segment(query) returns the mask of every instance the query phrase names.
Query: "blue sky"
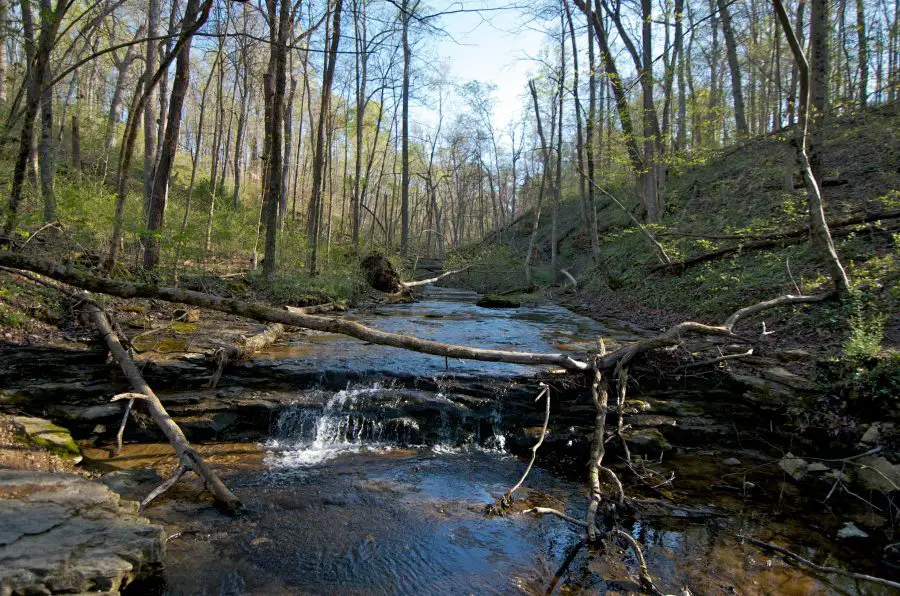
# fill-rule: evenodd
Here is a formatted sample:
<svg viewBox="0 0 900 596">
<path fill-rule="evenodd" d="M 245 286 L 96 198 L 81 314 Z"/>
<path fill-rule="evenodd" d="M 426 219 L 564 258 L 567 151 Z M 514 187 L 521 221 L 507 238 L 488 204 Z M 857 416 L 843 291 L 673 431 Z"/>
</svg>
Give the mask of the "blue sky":
<svg viewBox="0 0 900 596">
<path fill-rule="evenodd" d="M 540 24 L 531 25 L 522 8 L 489 12 L 450 14 L 441 18 L 441 26 L 450 34 L 439 39 L 428 40 L 427 44 L 440 60 L 449 63 L 450 75 L 456 82 L 463 83 L 473 80 L 496 85 L 495 127 L 499 130 L 504 130 L 508 121 L 517 119 L 521 113 L 529 74 L 537 69 L 535 63 L 529 60 L 529 56 L 535 56 L 544 40 L 544 34 L 536 29 Z M 485 0 L 481 2 L 465 1 L 464 6 L 466 10 L 483 7 L 500 7 L 511 3 L 503 0 Z M 450 5 L 429 5 L 429 10 L 438 10 Z"/>
</svg>

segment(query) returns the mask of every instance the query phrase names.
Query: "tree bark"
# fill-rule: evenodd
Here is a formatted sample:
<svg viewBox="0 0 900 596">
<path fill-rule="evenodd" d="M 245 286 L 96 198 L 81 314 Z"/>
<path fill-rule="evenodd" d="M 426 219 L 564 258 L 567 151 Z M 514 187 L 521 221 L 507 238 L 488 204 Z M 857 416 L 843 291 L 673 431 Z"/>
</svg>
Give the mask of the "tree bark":
<svg viewBox="0 0 900 596">
<path fill-rule="evenodd" d="M 865 5 L 864 0 L 856 0 L 857 23 L 858 49 L 859 77 L 859 104 L 861 109 L 866 110 L 868 99 L 869 67 L 869 55 L 868 42 L 866 28 Z"/>
<path fill-rule="evenodd" d="M 749 133 L 744 104 L 740 67 L 737 54 L 737 45 L 732 27 L 731 18 L 726 0 L 717 0 L 719 10 L 719 14 L 726 46 L 726 51 L 731 75 L 733 104 L 738 138 L 746 138 Z"/>
<path fill-rule="evenodd" d="M 143 396 L 142 400 L 147 406 L 154 421 L 175 449 L 176 458 L 182 466 L 197 473 L 203 480 L 207 489 L 212 493 L 218 504 L 231 513 L 237 513 L 243 509 L 241 502 L 230 491 L 194 448 L 190 444 L 179 427 L 170 417 L 156 395 L 143 378 L 138 368 L 131 357 L 122 345 L 103 311 L 93 304 L 87 304 L 86 309 L 98 331 L 135 392 Z"/>
<path fill-rule="evenodd" d="M 149 214 L 149 209 L 153 187 L 157 140 L 157 118 L 156 114 L 157 102 L 155 86 L 150 84 L 152 78 L 158 69 L 158 41 L 148 41 L 145 50 L 145 67 L 143 81 L 145 88 L 146 102 L 143 107 L 144 151 L 144 206 L 143 211 L 146 221 Z M 159 0 L 148 0 L 147 25 L 147 37 L 152 38 L 158 36 L 159 32 L 161 5 Z M 127 172 L 119 171 L 118 176 L 127 178 Z M 161 73 L 160 78 L 167 75 Z"/>
<path fill-rule="evenodd" d="M 29 66 L 26 72 L 26 102 L 18 152 L 15 163 L 11 190 L 9 198 L 7 215 L 0 238 L 0 244 L 10 241 L 16 227 L 27 165 L 32 154 L 32 145 L 34 134 L 34 123 L 41 100 L 41 91 L 45 82 L 44 75 L 47 71 L 52 51 L 54 47 L 58 30 L 69 5 L 65 0 L 58 0 L 56 7 L 48 18 L 47 26 L 41 29 L 37 45 L 29 55 Z M 23 16 L 30 13 L 29 0 L 22 0 Z"/>
<path fill-rule="evenodd" d="M 53 135 L 53 109 L 54 91 L 52 86 L 42 84 L 41 99 L 41 128 L 38 152 L 40 171 L 41 192 L 43 201 L 43 219 L 46 224 L 56 219 L 56 202 L 54 184 L 56 166 L 55 151 Z M 50 28 L 51 22 L 54 17 L 50 0 L 40 0 L 40 13 L 41 29 Z M 51 74 L 49 56 L 42 64 L 43 72 L 40 76 L 41 83 L 49 81 Z"/>
<path fill-rule="evenodd" d="M 190 59 L 191 41 L 189 37 L 179 50 L 176 62 L 176 66 L 168 112 L 164 141 L 160 149 L 158 162 L 154 177 L 148 210 L 148 236 L 144 242 L 144 253 L 143 264 L 145 269 L 152 271 L 158 265 L 160 253 L 160 235 L 162 231 L 170 176 L 177 148 L 180 129 L 181 115 L 190 77 Z M 188 0 L 185 8 L 186 20 L 183 28 L 184 32 L 194 26 L 192 18 L 198 10 L 199 0 Z"/>
<path fill-rule="evenodd" d="M 342 0 L 335 0 L 332 29 L 328 59 L 323 78 L 320 109 L 316 134 L 316 144 L 314 155 L 312 185 L 312 192 L 309 204 L 308 227 L 308 241 L 309 247 L 307 267 L 310 275 L 316 275 L 318 271 L 318 239 L 323 211 L 322 191 L 324 171 L 325 143 L 326 130 L 330 108 L 331 92 L 340 40 L 340 21 L 342 5 Z"/>
</svg>

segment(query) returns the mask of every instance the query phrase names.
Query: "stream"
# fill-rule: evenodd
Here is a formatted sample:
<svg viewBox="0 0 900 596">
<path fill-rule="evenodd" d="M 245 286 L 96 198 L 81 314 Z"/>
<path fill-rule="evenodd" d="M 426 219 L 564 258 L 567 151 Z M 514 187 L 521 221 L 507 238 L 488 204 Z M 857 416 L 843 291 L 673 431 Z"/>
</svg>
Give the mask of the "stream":
<svg viewBox="0 0 900 596">
<path fill-rule="evenodd" d="M 531 505 L 554 507 L 581 518 L 586 502 L 582 468 L 565 463 L 556 450 L 541 458 L 520 493 L 512 516 L 486 517 L 483 509 L 516 482 L 527 464 L 510 445 L 523 429 L 503 395 L 466 395 L 458 379 L 527 382 L 528 367 L 505 364 L 453 361 L 323 334 L 294 338 L 259 355 L 252 364 L 263 372 L 292 367 L 315 367 L 328 382 L 297 388 L 271 418 L 266 436 L 260 440 L 222 439 L 197 446 L 247 508 L 247 514 L 233 519 L 219 514 L 196 477 L 182 482 L 147 508 L 147 517 L 166 526 L 169 537 L 164 580 L 150 585 L 133 586 L 131 593 L 192 594 L 544 594 L 551 588 L 558 593 L 629 593 L 638 590 L 633 555 L 580 548 L 580 533 L 558 519 L 517 514 Z M 651 509 L 625 522 L 625 527 L 643 545 L 651 573 L 665 593 L 730 594 L 889 593 L 842 577 L 809 575 L 736 538 L 739 532 L 776 542 L 804 556 L 857 569 L 872 567 L 871 555 L 852 542 L 836 543 L 832 536 L 843 519 L 823 509 L 806 509 L 770 458 L 751 450 L 712 446 L 675 448 L 658 465 L 676 476 L 663 490 L 682 508 Z M 636 339 L 642 331 L 614 321 L 596 322 L 554 305 L 498 310 L 475 307 L 476 294 L 429 287 L 422 301 L 346 315 L 383 329 L 450 342 L 491 348 L 582 351 L 593 348 L 601 335 L 609 348 Z M 105 474 L 101 480 L 126 497 L 141 498 L 171 470 L 173 462 L 169 445 L 136 442 L 111 458 L 107 448 L 84 446 L 86 467 Z M 628 493 L 657 499 L 660 491 L 637 486 L 620 467 Z M 433 390 L 411 389 L 410 379 L 423 378 Z M 722 462 L 734 455 L 741 459 L 740 473 Z M 451 392 L 441 390 L 448 377 L 456 379 Z"/>
</svg>

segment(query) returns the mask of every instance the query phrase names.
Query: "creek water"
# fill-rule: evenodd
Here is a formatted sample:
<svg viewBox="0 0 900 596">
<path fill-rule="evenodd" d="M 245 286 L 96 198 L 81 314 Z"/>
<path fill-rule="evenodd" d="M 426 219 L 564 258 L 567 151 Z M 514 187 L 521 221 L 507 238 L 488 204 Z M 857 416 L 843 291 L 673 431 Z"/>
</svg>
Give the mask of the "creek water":
<svg viewBox="0 0 900 596">
<path fill-rule="evenodd" d="M 466 415 L 450 408 L 425 416 L 397 415 L 397 404 L 411 397 L 380 378 L 331 392 L 316 404 L 302 398 L 276 414 L 267 441 L 200 444 L 200 449 L 247 508 L 247 513 L 234 519 L 218 514 L 195 479 L 179 484 L 145 512 L 154 521 L 166 525 L 169 535 L 164 585 L 134 587 L 137 594 L 151 589 L 168 594 L 447 594 L 626 593 L 637 592 L 635 560 L 629 552 L 582 548 L 580 533 L 560 520 L 521 514 L 532 505 L 556 507 L 576 517 L 583 516 L 586 494 L 580 470 L 551 473 L 545 460 L 531 473 L 510 516 L 486 517 L 483 509 L 516 482 L 527 463 L 507 452 L 506 437 L 512 430 L 500 407 Z M 675 471 L 679 508 L 650 512 L 621 522 L 644 547 L 651 573 L 665 593 L 743 594 L 883 593 L 845 579 L 808 575 L 737 539 L 739 532 L 776 541 L 809 558 L 857 562 L 868 555 L 831 543 L 829 521 L 820 515 L 799 515 L 775 495 L 768 495 L 775 505 L 712 488 L 728 471 L 720 463 L 727 454 L 694 450 L 671 456 L 667 462 Z M 628 341 L 640 331 L 598 323 L 555 306 L 489 311 L 475 306 L 472 294 L 433 289 L 423 302 L 349 315 L 385 329 L 470 345 L 541 350 L 592 346 L 601 335 L 608 343 Z M 260 360 L 270 364 L 298 358 L 331 358 L 330 365 L 437 376 L 448 373 L 444 359 L 373 346 L 341 338 L 318 336 L 264 353 Z M 86 448 L 86 458 L 102 471 L 119 470 L 106 480 L 124 495 L 139 497 L 159 479 L 141 473 L 146 467 L 164 474 L 173 465 L 168 445 L 131 444 L 116 459 Z M 522 374 L 522 367 L 490 363 L 453 362 L 452 374 L 494 378 Z M 431 405 L 447 399 L 436 391 L 426 398 Z M 753 468 L 753 454 L 742 453 L 744 464 Z"/>
</svg>

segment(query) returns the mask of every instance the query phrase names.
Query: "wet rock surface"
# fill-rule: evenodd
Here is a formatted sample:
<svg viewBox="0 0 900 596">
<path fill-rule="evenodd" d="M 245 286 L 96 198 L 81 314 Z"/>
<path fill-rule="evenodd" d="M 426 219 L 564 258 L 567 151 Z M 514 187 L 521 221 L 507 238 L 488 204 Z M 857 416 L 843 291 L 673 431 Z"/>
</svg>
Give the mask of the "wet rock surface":
<svg viewBox="0 0 900 596">
<path fill-rule="evenodd" d="M 91 591 L 116 592 L 134 581 L 148 578 L 165 559 L 165 536 L 164 529 L 137 515 L 137 502 L 124 501 L 104 486 L 73 474 L 0 470 L 0 594 L 78 593 Z"/>
</svg>

